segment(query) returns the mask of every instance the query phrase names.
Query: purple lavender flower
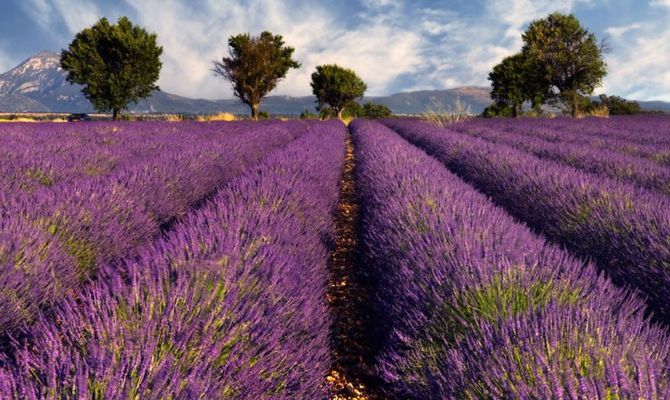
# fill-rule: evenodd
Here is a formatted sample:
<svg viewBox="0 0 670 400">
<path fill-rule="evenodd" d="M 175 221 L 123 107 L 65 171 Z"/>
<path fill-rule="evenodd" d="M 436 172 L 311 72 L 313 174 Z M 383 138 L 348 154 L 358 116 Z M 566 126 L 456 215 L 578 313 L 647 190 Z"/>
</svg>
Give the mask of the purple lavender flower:
<svg viewBox="0 0 670 400">
<path fill-rule="evenodd" d="M 332 213 L 336 206 L 344 152 L 344 130 L 341 122 L 307 124 L 308 134 L 263 159 L 260 164 L 232 180 L 203 207 L 185 217 L 166 237 L 138 250 L 139 257 L 117 265 L 102 265 L 99 279 L 84 289 L 77 299 L 67 298 L 57 303 L 52 316 L 40 316 L 25 341 L 15 345 L 14 360 L 0 370 L 0 398 L 142 398 L 325 399 L 325 377 L 330 366 L 328 331 L 330 323 L 326 300 L 328 250 L 323 239 L 333 235 Z"/>
<path fill-rule="evenodd" d="M 367 121 L 354 121 L 351 126 L 357 152 L 363 262 L 365 279 L 374 292 L 369 325 L 371 339 L 379 345 L 371 350 L 369 365 L 381 379 L 381 389 L 388 398 L 430 399 L 463 398 L 592 398 L 609 394 L 623 398 L 668 394 L 669 346 L 666 332 L 644 320 L 644 302 L 599 275 L 593 265 L 574 258 L 561 249 L 548 243 L 447 170 L 443 165 L 380 124 Z M 409 131 L 417 123 L 400 121 L 388 125 L 407 124 Z M 657 378 L 651 383 L 643 377 L 651 371 Z"/>
</svg>

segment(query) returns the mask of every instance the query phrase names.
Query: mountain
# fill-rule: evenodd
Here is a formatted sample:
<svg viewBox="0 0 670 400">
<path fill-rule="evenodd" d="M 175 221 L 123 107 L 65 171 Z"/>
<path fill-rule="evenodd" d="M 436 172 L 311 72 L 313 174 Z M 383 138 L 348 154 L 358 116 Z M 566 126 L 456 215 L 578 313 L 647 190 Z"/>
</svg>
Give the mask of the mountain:
<svg viewBox="0 0 670 400">
<path fill-rule="evenodd" d="M 28 59 L 13 69 L 0 76 L 0 110 L 10 112 L 70 112 L 70 110 L 92 111 L 91 104 L 81 95 L 80 87 L 70 85 L 65 79 L 65 74 L 60 67 L 59 55 L 55 53 L 44 51 Z"/>
<path fill-rule="evenodd" d="M 666 113 L 670 113 L 670 102 L 660 101 L 637 101 L 642 110 L 651 111 L 660 111 Z"/>
<path fill-rule="evenodd" d="M 0 112 L 94 112 L 93 107 L 81 93 L 81 86 L 69 84 L 65 78 L 66 74 L 60 67 L 59 55 L 53 52 L 44 51 L 26 60 L 16 67 L 0 76 Z M 470 107 L 472 112 L 481 112 L 490 102 L 488 88 L 480 87 L 466 87 L 447 90 L 421 91 L 400 93 L 382 97 L 365 97 L 362 102 L 372 101 L 385 104 L 390 107 L 393 112 L 401 114 L 415 114 L 429 110 L 446 110 L 453 109 L 457 98 Z M 214 113 L 223 111 L 246 115 L 249 111 L 248 107 L 235 99 L 212 100 L 200 99 L 193 99 L 156 90 L 150 97 L 130 106 L 131 112 L 144 113 Z M 314 111 L 315 101 L 314 96 L 268 96 L 263 100 L 262 109 L 272 114 L 295 115 L 307 110 Z"/>
<path fill-rule="evenodd" d="M 491 103 L 490 94 L 490 88 L 486 87 L 467 86 L 463 87 L 445 90 L 430 90 L 406 92 L 398 93 L 383 97 L 365 97 L 362 102 L 370 101 L 385 104 L 395 113 L 400 114 L 419 114 L 430 110 L 438 112 L 454 110 L 459 99 L 465 107 L 470 108 L 470 112 L 479 114 Z"/>
<path fill-rule="evenodd" d="M 93 108 L 81 92 L 81 86 L 69 84 L 65 78 L 66 74 L 60 67 L 60 56 L 54 52 L 44 51 L 26 60 L 16 67 L 0 76 L 0 112 L 94 112 Z M 457 99 L 473 113 L 480 113 L 491 101 L 488 87 L 467 86 L 458 88 L 442 90 L 427 90 L 397 93 L 387 96 L 365 97 L 362 102 L 373 102 L 385 104 L 396 114 L 416 114 L 428 111 L 444 111 L 455 110 Z M 188 98 L 157 90 L 150 97 L 130 106 L 130 111 L 137 113 L 176 113 L 207 114 L 225 111 L 237 114 L 249 114 L 249 108 L 235 99 L 212 100 Z M 315 100 L 313 96 L 268 96 L 263 101 L 261 109 L 272 114 L 287 115 L 296 115 L 306 110 L 314 112 Z M 670 111 L 670 103 L 658 102 L 640 102 L 641 107 L 646 110 L 655 110 Z"/>
</svg>

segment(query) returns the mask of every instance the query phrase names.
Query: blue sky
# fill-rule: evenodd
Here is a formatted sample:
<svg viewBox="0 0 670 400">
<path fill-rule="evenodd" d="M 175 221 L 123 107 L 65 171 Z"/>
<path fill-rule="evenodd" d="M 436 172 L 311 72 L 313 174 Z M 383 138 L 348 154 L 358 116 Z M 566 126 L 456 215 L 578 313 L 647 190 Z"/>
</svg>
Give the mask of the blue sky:
<svg viewBox="0 0 670 400">
<path fill-rule="evenodd" d="M 554 11 L 572 12 L 599 38 L 607 37 L 612 50 L 606 57 L 610 72 L 599 91 L 642 100 L 660 99 L 670 101 L 670 0 L 568 0 L 564 1 L 524 0 L 418 0 L 414 1 L 368 0 L 324 1 L 296 0 L 1 0 L 0 19 L 0 70 L 4 72 L 40 50 L 59 50 L 68 46 L 74 34 L 103 16 L 115 20 L 121 15 L 127 15 L 135 22 L 156 33 L 164 50 L 160 85 L 163 90 L 190 97 L 209 98 L 227 98 L 231 96 L 229 84 L 211 73 L 212 61 L 226 54 L 228 36 L 241 32 L 257 33 L 264 30 L 283 34 L 287 43 L 297 48 L 295 55 L 304 67 L 291 71 L 273 94 L 298 95 L 310 94 L 309 78 L 315 66 L 324 63 L 335 63 L 355 69 L 369 85 L 369 95 L 383 95 L 405 90 L 440 89 L 464 85 L 487 85 L 486 75 L 494 64 L 521 48 L 520 35 L 529 22 Z"/>
</svg>

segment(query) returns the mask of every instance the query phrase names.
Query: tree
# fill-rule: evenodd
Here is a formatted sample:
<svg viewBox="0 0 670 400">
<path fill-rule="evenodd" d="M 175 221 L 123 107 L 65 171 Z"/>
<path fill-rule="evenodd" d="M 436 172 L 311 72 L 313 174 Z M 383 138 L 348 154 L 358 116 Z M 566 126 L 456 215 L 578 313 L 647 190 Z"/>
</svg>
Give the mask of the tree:
<svg viewBox="0 0 670 400">
<path fill-rule="evenodd" d="M 572 115 L 576 117 L 579 111 L 580 96 L 592 94 L 596 87 L 600 85 L 607 72 L 603 57 L 606 47 L 604 43 L 598 43 L 594 34 L 582 27 L 578 19 L 573 15 L 566 15 L 559 13 L 553 13 L 545 18 L 533 21 L 522 36 L 524 42 L 523 53 L 534 66 L 540 70 L 544 79 L 549 86 L 557 91 L 558 98 L 569 105 Z"/>
<path fill-rule="evenodd" d="M 292 59 L 294 48 L 286 46 L 281 35 L 275 35 L 264 30 L 259 36 L 252 37 L 249 33 L 240 34 L 229 37 L 229 57 L 223 57 L 221 61 L 214 61 L 214 73 L 232 82 L 234 95 L 250 107 L 252 118 L 258 120 L 260 115 L 260 105 L 263 98 L 276 87 L 279 81 L 283 79 L 291 68 L 300 68 L 301 64 Z"/>
<path fill-rule="evenodd" d="M 386 105 L 377 103 L 369 102 L 362 105 L 357 102 L 353 101 L 348 103 L 341 113 L 340 117 L 347 118 L 358 118 L 377 119 L 392 117 L 392 111 Z M 332 108 L 323 106 L 320 113 L 323 118 L 333 118 L 336 114 Z"/>
<path fill-rule="evenodd" d="M 499 102 L 495 102 L 484 109 L 482 113 L 482 117 L 486 118 L 503 117 L 513 117 L 513 112 L 512 107 L 508 104 Z"/>
<path fill-rule="evenodd" d="M 491 82 L 492 86 L 491 97 L 497 104 L 510 106 L 512 112 L 512 117 L 517 117 L 521 112 L 523 103 L 526 100 L 524 72 L 525 56 L 520 53 L 512 56 L 507 57 L 499 64 L 494 67 L 488 78 Z"/>
<path fill-rule="evenodd" d="M 362 107 L 362 117 L 370 119 L 376 119 L 387 118 L 392 116 L 392 112 L 390 108 L 384 104 L 380 104 L 371 102 L 367 102 Z"/>
<path fill-rule="evenodd" d="M 110 24 L 106 18 L 102 18 L 94 25 L 79 32 L 66 50 L 61 51 L 61 66 L 67 73 L 67 82 L 83 85 L 82 93 L 98 111 L 112 111 L 114 121 L 118 118 L 119 113 L 127 108 L 128 104 L 149 96 L 152 91 L 160 89 L 156 84 L 162 65 L 160 58 L 163 48 L 157 45 L 157 35 L 132 24 L 128 17 L 120 17 L 116 25 Z"/>
<path fill-rule="evenodd" d="M 599 103 L 607 107 L 610 115 L 632 115 L 641 113 L 641 108 L 638 102 L 632 101 L 627 100 L 618 96 L 608 96 L 602 93 L 599 97 Z"/>
<path fill-rule="evenodd" d="M 521 53 L 508 57 L 504 58 L 501 63 L 495 66 L 487 78 L 491 81 L 491 97 L 496 103 L 501 104 L 508 105 L 512 111 L 512 117 L 517 117 L 521 112 L 521 108 L 527 97 L 526 92 L 525 68 L 526 60 L 525 56 Z"/>
<path fill-rule="evenodd" d="M 524 53 L 518 53 L 514 55 L 507 57 L 499 64 L 494 67 L 488 78 L 492 84 L 491 98 L 498 104 L 497 110 L 506 109 L 502 106 L 509 106 L 512 117 L 516 117 L 521 113 L 524 102 L 530 101 L 534 109 L 538 109 L 550 92 L 550 87 L 544 80 L 540 70 L 536 66 L 535 64 L 530 62 Z"/>
<path fill-rule="evenodd" d="M 362 97 L 367 89 L 367 85 L 363 81 L 353 70 L 345 68 L 333 64 L 331 65 L 321 65 L 316 67 L 316 71 L 311 76 L 311 85 L 313 92 L 317 99 L 317 110 L 320 111 L 327 103 L 341 119 L 344 108 L 356 99 Z"/>
</svg>

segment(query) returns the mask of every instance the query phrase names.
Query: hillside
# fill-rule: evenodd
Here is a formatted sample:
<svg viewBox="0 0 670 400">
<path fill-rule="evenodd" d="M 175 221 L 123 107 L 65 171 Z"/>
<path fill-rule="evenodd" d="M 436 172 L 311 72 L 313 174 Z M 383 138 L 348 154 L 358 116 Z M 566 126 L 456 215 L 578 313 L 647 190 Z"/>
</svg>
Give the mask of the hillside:
<svg viewBox="0 0 670 400">
<path fill-rule="evenodd" d="M 90 112 L 94 111 L 90 103 L 82 96 L 80 85 L 70 85 L 65 79 L 65 72 L 60 68 L 59 55 L 53 52 L 44 51 L 28 59 L 9 71 L 0 75 L 0 112 Z M 384 96 L 365 97 L 362 102 L 372 101 L 387 105 L 395 114 L 419 114 L 429 110 L 440 111 L 454 110 L 458 98 L 473 113 L 481 113 L 486 106 L 490 104 L 489 87 L 467 86 L 450 89 L 402 92 Z M 245 114 L 249 112 L 248 107 L 235 99 L 210 100 L 189 98 L 162 91 L 155 91 L 152 96 L 130 107 L 130 112 L 141 113 L 180 113 L 205 114 L 225 111 L 237 114 Z M 272 114 L 289 115 L 296 115 L 306 110 L 314 111 L 315 100 L 313 96 L 275 96 L 264 98 L 261 109 Z M 658 110 L 670 113 L 670 103 L 659 101 L 639 101 L 642 110 Z"/>
<path fill-rule="evenodd" d="M 65 74 L 59 66 L 59 55 L 53 52 L 44 51 L 26 60 L 11 70 L 0 75 L 0 112 L 92 112 L 93 108 L 81 93 L 79 85 L 70 85 L 65 79 Z M 430 109 L 439 110 L 446 110 L 455 106 L 456 98 L 460 97 L 461 101 L 471 107 L 472 112 L 481 112 L 490 102 L 487 87 L 464 87 L 455 89 L 396 93 L 389 96 L 364 98 L 362 102 L 373 101 L 385 104 L 391 108 L 394 113 L 405 114 L 416 114 Z M 145 113 L 213 113 L 223 111 L 239 114 L 248 114 L 248 107 L 235 99 L 210 100 L 189 98 L 157 90 L 152 96 L 130 107 L 132 112 Z M 296 115 L 306 110 L 314 111 L 315 100 L 313 96 L 270 96 L 263 100 L 262 109 L 273 114 Z"/>
</svg>

